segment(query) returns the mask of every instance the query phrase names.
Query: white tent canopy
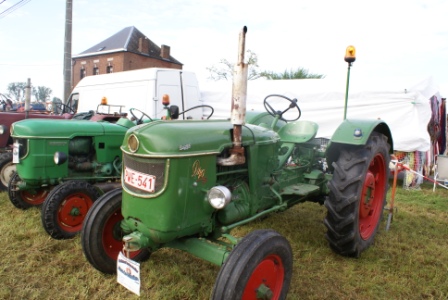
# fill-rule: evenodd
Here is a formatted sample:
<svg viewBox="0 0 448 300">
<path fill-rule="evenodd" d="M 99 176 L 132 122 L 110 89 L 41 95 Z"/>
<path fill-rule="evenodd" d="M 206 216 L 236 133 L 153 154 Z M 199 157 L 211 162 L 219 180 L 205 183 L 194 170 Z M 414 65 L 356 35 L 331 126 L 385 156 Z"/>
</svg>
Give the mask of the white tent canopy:
<svg viewBox="0 0 448 300">
<path fill-rule="evenodd" d="M 438 96 L 438 90 L 431 77 L 419 83 L 406 89 L 381 88 L 381 84 L 377 90 L 363 90 L 359 88 L 349 87 L 349 92 L 347 114 L 347 119 L 382 119 L 390 126 L 394 142 L 394 150 L 407 152 L 418 151 L 428 151 L 430 147 L 430 137 L 427 129 L 432 113 L 429 99 L 434 95 Z M 300 80 L 254 80 L 248 82 L 246 106 L 247 110 L 264 111 L 263 101 L 268 94 L 281 94 L 292 99 L 296 98 L 302 113 L 301 120 L 315 121 L 319 126 L 318 137 L 331 138 L 335 130 L 343 120 L 346 82 L 338 83 L 324 79 L 302 79 Z M 215 108 L 215 117 L 230 117 L 230 112 L 232 89 L 230 82 L 211 82 L 201 86 L 202 100 Z M 277 109 L 285 109 L 283 106 Z"/>
</svg>

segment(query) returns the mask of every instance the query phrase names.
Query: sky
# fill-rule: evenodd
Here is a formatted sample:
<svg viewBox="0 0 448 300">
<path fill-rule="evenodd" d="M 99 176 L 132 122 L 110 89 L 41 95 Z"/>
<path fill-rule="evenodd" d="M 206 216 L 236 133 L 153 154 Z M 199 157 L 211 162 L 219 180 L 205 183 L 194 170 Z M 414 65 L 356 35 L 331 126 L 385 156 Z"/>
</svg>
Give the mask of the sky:
<svg viewBox="0 0 448 300">
<path fill-rule="evenodd" d="M 350 44 L 356 47 L 356 59 L 350 70 L 350 88 L 372 90 L 408 88 L 430 77 L 438 87 L 442 98 L 448 95 L 448 27 L 445 20 L 448 9 L 448 0 L 381 0 L 373 1 L 351 0 L 278 0 L 274 1 L 214 0 L 163 1 L 149 0 L 73 0 L 72 35 L 72 55 L 78 54 L 113 35 L 128 26 L 134 26 L 160 47 L 163 43 L 171 47 L 171 55 L 184 64 L 183 69 L 195 72 L 202 88 L 206 89 L 208 74 L 207 67 L 218 66 L 221 59 L 236 62 L 238 55 L 238 36 L 243 26 L 247 26 L 246 48 L 257 54 L 260 69 L 277 72 L 305 67 L 309 72 L 325 75 L 326 80 L 334 80 L 345 90 L 348 64 L 344 61 L 345 50 Z M 63 66 L 65 27 L 65 0 L 0 0 L 0 93 L 6 93 L 8 84 L 12 82 L 24 82 L 30 77 L 33 86 L 45 86 L 53 89 L 52 97 L 63 97 Z"/>
</svg>

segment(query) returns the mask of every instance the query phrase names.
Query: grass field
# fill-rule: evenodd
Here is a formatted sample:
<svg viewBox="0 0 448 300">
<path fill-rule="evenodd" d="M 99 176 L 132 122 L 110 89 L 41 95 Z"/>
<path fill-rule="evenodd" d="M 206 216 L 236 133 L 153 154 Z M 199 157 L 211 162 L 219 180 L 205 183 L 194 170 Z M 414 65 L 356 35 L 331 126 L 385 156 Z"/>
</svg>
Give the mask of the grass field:
<svg viewBox="0 0 448 300">
<path fill-rule="evenodd" d="M 280 232 L 290 241 L 294 255 L 294 269 L 288 299 L 448 299 L 448 190 L 439 188 L 433 193 L 431 185 L 423 185 L 421 190 L 404 190 L 399 183 L 395 200 L 396 209 L 389 231 L 384 230 L 388 212 L 385 212 L 381 230 L 374 245 L 362 254 L 359 259 L 344 258 L 331 252 L 324 237 L 325 229 L 322 221 L 325 215 L 325 207 L 312 203 L 300 204 L 289 210 L 239 228 L 232 233 L 241 237 L 255 229 L 272 228 Z M 41 225 L 40 210 L 34 208 L 24 211 L 15 208 L 9 201 L 6 192 L 1 192 L 0 197 L 1 222 L 0 271 L 0 299 L 136 299 L 140 298 L 117 283 L 115 276 L 101 274 L 92 267 L 83 256 L 79 236 L 71 240 L 54 240 L 47 235 Z M 150 260 L 141 264 L 142 287 L 140 299 L 209 299 L 219 267 L 177 250 L 163 249 L 152 254 Z"/>
</svg>

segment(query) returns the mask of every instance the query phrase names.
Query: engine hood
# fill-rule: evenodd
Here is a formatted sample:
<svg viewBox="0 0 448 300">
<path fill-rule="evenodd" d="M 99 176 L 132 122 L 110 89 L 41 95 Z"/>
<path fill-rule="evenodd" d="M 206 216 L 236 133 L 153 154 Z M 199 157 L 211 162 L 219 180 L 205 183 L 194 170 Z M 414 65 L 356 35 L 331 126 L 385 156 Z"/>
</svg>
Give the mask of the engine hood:
<svg viewBox="0 0 448 300">
<path fill-rule="evenodd" d="M 11 135 L 14 138 L 71 138 L 75 136 L 89 136 L 112 135 L 124 135 L 128 128 L 119 125 L 106 122 L 95 122 L 84 120 L 51 120 L 29 119 L 24 120 L 13 123 Z"/>
<path fill-rule="evenodd" d="M 184 121 L 157 121 L 141 126 L 137 126 L 128 130 L 123 141 L 122 150 L 127 153 L 133 153 L 139 156 L 164 157 L 209 154 L 217 154 L 222 152 L 226 148 L 232 146 L 232 134 L 233 126 L 228 120 L 186 120 Z M 259 144 L 274 143 L 278 141 L 279 137 L 276 132 L 259 126 L 247 124 L 242 127 L 242 142 L 243 146 Z M 128 145 L 128 140 L 131 136 L 135 136 L 138 141 L 138 149 L 134 152 L 132 152 Z"/>
</svg>

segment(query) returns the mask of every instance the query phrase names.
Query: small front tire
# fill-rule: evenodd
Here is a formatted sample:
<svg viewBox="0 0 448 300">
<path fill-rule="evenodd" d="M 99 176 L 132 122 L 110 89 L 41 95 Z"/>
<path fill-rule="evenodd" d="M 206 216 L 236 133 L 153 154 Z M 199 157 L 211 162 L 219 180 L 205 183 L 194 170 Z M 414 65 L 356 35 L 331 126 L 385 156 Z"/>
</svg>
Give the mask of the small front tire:
<svg viewBox="0 0 448 300">
<path fill-rule="evenodd" d="M 8 195 L 11 202 L 14 206 L 20 209 L 24 210 L 34 206 L 40 206 L 45 200 L 50 190 L 49 188 L 38 188 L 30 190 L 20 190 L 19 187 L 21 180 L 20 176 L 15 171 L 11 178 L 8 187 Z"/>
<path fill-rule="evenodd" d="M 42 211 L 41 218 L 43 226 L 47 233 L 54 239 L 69 239 L 74 237 L 81 230 L 84 219 L 93 203 L 101 195 L 99 190 L 87 182 L 83 181 L 72 180 L 63 183 L 54 188 L 48 195 L 42 206 Z"/>
<path fill-rule="evenodd" d="M 119 253 L 123 248 L 122 238 L 124 235 L 120 226 L 121 221 L 123 217 L 121 213 L 122 195 L 122 188 L 117 188 L 106 193 L 96 200 L 87 214 L 81 232 L 81 243 L 84 254 L 93 267 L 102 272 L 108 274 L 112 274 L 116 273 L 116 263 Z M 141 249 L 140 251 L 130 252 L 130 258 L 136 261 L 143 261 L 149 259 L 150 253 L 148 249 Z"/>
<path fill-rule="evenodd" d="M 0 156 L 0 191 L 6 191 L 8 188 L 9 182 L 11 178 L 16 170 L 16 166 L 13 164 L 12 159 L 12 153 L 10 152 L 5 152 L 7 153 L 2 153 Z"/>
<path fill-rule="evenodd" d="M 215 283 L 211 299 L 215 300 L 236 299 L 285 299 L 288 291 L 292 273 L 293 258 L 291 248 L 289 242 L 277 232 L 273 230 L 257 230 L 250 233 L 241 240 L 234 248 L 221 268 Z"/>
</svg>

